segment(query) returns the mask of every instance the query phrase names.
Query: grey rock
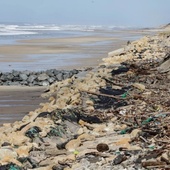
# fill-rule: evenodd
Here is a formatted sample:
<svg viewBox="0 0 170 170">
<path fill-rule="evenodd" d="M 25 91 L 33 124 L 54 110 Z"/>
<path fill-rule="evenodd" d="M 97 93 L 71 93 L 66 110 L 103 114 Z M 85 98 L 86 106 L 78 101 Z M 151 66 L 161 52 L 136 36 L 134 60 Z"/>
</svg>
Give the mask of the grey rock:
<svg viewBox="0 0 170 170">
<path fill-rule="evenodd" d="M 39 82 L 35 81 L 31 84 L 33 84 L 33 86 L 39 86 L 40 85 Z"/>
<path fill-rule="evenodd" d="M 13 70 L 12 73 L 14 77 L 15 77 L 19 76 L 20 72 L 15 70 Z"/>
<path fill-rule="evenodd" d="M 43 73 L 39 75 L 38 78 L 39 81 L 47 80 L 49 77 L 46 73 Z"/>
<path fill-rule="evenodd" d="M 35 75 L 31 75 L 29 76 L 27 81 L 31 83 L 38 77 Z"/>
<path fill-rule="evenodd" d="M 31 73 L 31 72 L 27 70 L 23 71 L 22 73 L 27 75 L 28 77 Z"/>
<path fill-rule="evenodd" d="M 34 86 L 33 83 L 29 83 L 28 86 Z"/>
<path fill-rule="evenodd" d="M 78 70 L 74 69 L 70 72 L 72 72 L 72 74 L 78 74 L 80 72 Z"/>
<path fill-rule="evenodd" d="M 8 80 L 12 80 L 13 79 L 13 75 L 10 73 L 8 73 L 7 78 Z"/>
<path fill-rule="evenodd" d="M 22 73 L 22 74 L 19 75 L 19 77 L 23 80 L 27 80 L 28 76 L 27 75 Z"/>
<path fill-rule="evenodd" d="M 17 86 L 20 85 L 20 82 L 10 82 L 9 85 L 13 86 Z"/>
<path fill-rule="evenodd" d="M 23 80 L 19 77 L 17 76 L 14 76 L 12 81 L 14 82 L 18 82 Z"/>
<path fill-rule="evenodd" d="M 61 72 L 58 70 L 54 69 L 53 71 L 54 75 L 57 75 Z"/>
<path fill-rule="evenodd" d="M 6 80 L 7 82 L 7 75 L 5 74 L 4 73 L 1 77 L 1 81 L 5 82 Z"/>
<path fill-rule="evenodd" d="M 66 73 L 68 74 L 68 78 L 72 77 L 74 74 L 71 70 L 70 72 Z"/>
<path fill-rule="evenodd" d="M 51 84 L 47 81 L 43 81 L 38 83 L 40 84 L 38 85 L 43 86 L 49 86 Z"/>
<path fill-rule="evenodd" d="M 62 70 L 50 69 L 46 71 L 42 71 L 34 72 L 26 70 L 21 72 L 21 71 L 14 70 L 10 72 L 6 72 L 4 73 L 0 72 L 0 85 L 20 85 L 37 86 L 47 86 L 51 84 L 56 81 L 61 81 L 68 78 L 72 77 L 75 74 L 79 73 L 79 71 L 75 69 L 73 70 L 67 71 L 69 70 Z"/>
<path fill-rule="evenodd" d="M 21 81 L 20 84 L 23 85 L 28 85 L 28 82 L 26 81 Z"/>
<path fill-rule="evenodd" d="M 48 80 L 49 83 L 53 83 L 56 79 L 54 77 L 50 77 Z"/>
<path fill-rule="evenodd" d="M 7 86 L 11 84 L 11 81 L 7 81 L 3 83 L 3 85 L 7 85 Z"/>
<path fill-rule="evenodd" d="M 55 70 L 47 70 L 46 73 L 48 76 L 53 77 L 54 76 L 54 72 L 53 71 Z"/>
<path fill-rule="evenodd" d="M 60 73 L 56 75 L 57 80 L 59 81 L 63 80 L 63 73 Z"/>
<path fill-rule="evenodd" d="M 117 156 L 113 161 L 113 165 L 117 165 L 121 163 L 125 160 L 127 159 L 125 155 L 121 155 L 121 154 Z"/>
<path fill-rule="evenodd" d="M 69 73 L 64 73 L 63 75 L 63 79 L 65 79 L 70 78 L 70 77 Z"/>
</svg>

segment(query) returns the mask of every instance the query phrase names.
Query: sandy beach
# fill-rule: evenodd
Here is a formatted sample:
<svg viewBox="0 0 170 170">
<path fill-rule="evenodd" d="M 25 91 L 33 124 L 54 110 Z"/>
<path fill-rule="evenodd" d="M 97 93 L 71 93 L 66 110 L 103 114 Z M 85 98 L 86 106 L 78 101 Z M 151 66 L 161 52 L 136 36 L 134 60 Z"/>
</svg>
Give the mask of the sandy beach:
<svg viewBox="0 0 170 170">
<path fill-rule="evenodd" d="M 16 105 L 8 110 L 1 110 L 9 114 L 4 119 L 14 118 L 10 122 L 20 118 L 15 115 L 20 115 L 21 121 L 16 121 L 11 124 L 7 123 L 0 127 L 1 138 L 0 143 L 1 144 L 0 153 L 2 159 L 0 161 L 3 169 L 13 169 L 14 166 L 18 169 L 38 169 L 53 170 L 57 168 L 72 170 L 81 169 L 87 164 L 86 169 L 113 169 L 113 170 L 129 168 L 130 169 L 153 169 L 152 165 L 160 167 L 159 165 L 165 169 L 169 168 L 169 140 L 170 101 L 168 97 L 170 94 L 170 64 L 170 54 L 167 48 L 170 44 L 170 38 L 169 34 L 166 33 L 151 37 L 145 37 L 128 45 L 124 48 L 114 51 L 102 62 L 103 66 L 96 67 L 76 77 L 72 77 L 63 81 L 53 83 L 43 95 L 49 101 L 42 103 L 40 108 L 37 103 L 42 101 L 39 96 L 43 89 L 38 88 L 16 87 L 2 87 L 0 94 L 2 98 L 1 104 L 5 101 L 11 106 Z M 22 119 L 26 110 L 32 110 L 36 108 L 38 109 L 29 113 Z M 9 94 L 10 100 L 5 99 Z M 24 105 L 24 107 L 19 106 Z"/>
<path fill-rule="evenodd" d="M 48 38 L 34 39 L 18 40 L 16 43 L 7 45 L 6 44 L 0 45 L 0 71 L 9 71 L 14 69 L 21 70 L 43 70 L 55 68 L 56 69 L 70 69 L 77 68 L 75 69 L 86 67 L 93 67 L 101 63 L 103 57 L 107 57 L 107 53 L 114 50 L 125 46 L 128 40 L 134 40 L 141 36 L 151 34 L 150 32 L 131 31 L 129 32 L 124 31 L 116 33 L 118 34 L 117 38 L 114 34 L 108 33 L 100 33 L 99 35 L 83 36 L 72 37 L 56 38 Z"/>
<path fill-rule="evenodd" d="M 94 67 L 101 63 L 103 57 L 107 57 L 108 52 L 125 46 L 127 40 L 123 38 L 125 33 L 124 31 L 122 38 L 118 37 L 112 37 L 104 35 L 96 36 L 81 36 L 77 37 L 37 39 L 19 40 L 15 44 L 7 45 L 0 45 L 0 64 L 1 72 L 9 71 L 14 69 L 19 70 L 34 70 L 34 71 L 42 69 L 52 69 L 52 68 L 69 70 L 74 69 L 89 67 Z M 8 87 L 0 87 L 0 124 L 5 123 L 12 122 L 17 120 L 21 120 L 24 115 L 31 111 L 35 110 L 43 100 L 40 96 L 45 88 L 37 87 Z M 140 32 L 130 32 L 129 35 L 132 39 L 136 36 L 140 36 L 144 34 L 149 34 L 147 31 L 146 33 Z"/>
<path fill-rule="evenodd" d="M 1 72 L 9 71 L 14 69 L 17 70 L 30 70 L 49 69 L 53 68 L 69 70 L 70 69 L 87 67 L 96 66 L 100 63 L 102 58 L 107 55 L 107 53 L 110 49 L 117 48 L 125 44 L 127 42 L 122 40 L 111 37 L 91 37 L 79 37 L 61 38 L 39 39 L 25 40 L 21 40 L 11 45 L 0 45 L 0 64 Z M 21 120 L 23 116 L 39 107 L 39 105 L 43 100 L 40 96 L 45 88 L 43 87 L 35 87 L 1 86 L 0 89 L 0 124 L 5 123 L 13 122 L 17 120 Z M 107 46 L 101 43 L 107 41 L 111 44 Z M 82 44 L 88 44 L 87 46 L 83 46 Z M 99 45 L 95 45 L 95 43 L 99 43 Z M 67 58 L 63 58 L 64 54 Z M 80 55 L 86 53 L 86 55 Z"/>
<path fill-rule="evenodd" d="M 142 170 L 149 169 L 170 170 L 170 38 L 170 18 L 168 14 L 170 9 L 170 1 L 146 1 L 104 1 L 100 0 L 80 1 L 51 1 L 39 0 L 22 1 L 0 0 L 0 170 L 119 170 Z"/>
</svg>

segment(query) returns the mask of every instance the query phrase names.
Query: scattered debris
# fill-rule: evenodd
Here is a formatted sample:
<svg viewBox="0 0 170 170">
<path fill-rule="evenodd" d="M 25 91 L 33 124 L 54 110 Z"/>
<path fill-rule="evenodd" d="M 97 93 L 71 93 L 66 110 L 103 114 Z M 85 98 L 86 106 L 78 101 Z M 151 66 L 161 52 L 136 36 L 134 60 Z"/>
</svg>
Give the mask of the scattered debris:
<svg viewBox="0 0 170 170">
<path fill-rule="evenodd" d="M 11 170 L 24 169 L 44 169 L 48 170 L 61 169 L 69 170 L 74 169 L 106 169 L 154 169 L 170 169 L 170 89 L 170 80 L 166 77 L 170 73 L 169 66 L 169 53 L 166 46 L 170 46 L 170 36 L 155 36 L 153 37 L 145 37 L 141 40 L 129 43 L 127 47 L 112 53 L 105 61 L 104 66 L 93 69 L 91 69 L 80 77 L 74 77 L 52 84 L 48 90 L 42 96 L 49 98 L 49 103 L 42 103 L 40 108 L 26 115 L 21 122 L 16 122 L 12 124 L 4 124 L 0 129 L 1 136 L 0 141 L 0 169 L 7 169 Z M 119 61 L 119 65 L 115 64 Z"/>
</svg>

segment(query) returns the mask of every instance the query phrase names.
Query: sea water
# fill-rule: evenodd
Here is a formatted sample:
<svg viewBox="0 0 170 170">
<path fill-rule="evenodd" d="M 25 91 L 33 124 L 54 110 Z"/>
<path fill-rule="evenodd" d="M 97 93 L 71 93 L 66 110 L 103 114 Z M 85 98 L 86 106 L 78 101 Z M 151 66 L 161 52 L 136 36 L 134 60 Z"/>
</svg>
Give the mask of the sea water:
<svg viewBox="0 0 170 170">
<path fill-rule="evenodd" d="M 92 32 L 104 30 L 111 30 L 111 28 L 109 27 L 99 26 L 95 26 L 75 25 L 58 25 L 52 24 L 48 25 L 46 24 L 42 25 L 36 24 L 0 24 L 0 43 L 13 43 L 15 40 L 40 38 L 54 38 L 69 37 L 85 35 L 91 35 L 90 31 L 91 32 Z"/>
</svg>

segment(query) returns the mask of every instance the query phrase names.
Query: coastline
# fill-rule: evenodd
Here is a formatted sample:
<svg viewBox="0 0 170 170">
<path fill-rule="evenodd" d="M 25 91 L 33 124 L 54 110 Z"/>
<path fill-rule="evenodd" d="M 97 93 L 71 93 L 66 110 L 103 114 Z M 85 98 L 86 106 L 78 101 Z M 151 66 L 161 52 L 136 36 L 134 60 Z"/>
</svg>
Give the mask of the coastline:
<svg viewBox="0 0 170 170">
<path fill-rule="evenodd" d="M 14 69 L 24 71 L 25 69 L 38 71 L 42 69 L 45 70 L 53 68 L 57 68 L 59 70 L 85 69 L 86 68 L 91 67 L 95 68 L 101 63 L 103 58 L 106 57 L 108 52 L 126 46 L 127 40 L 123 37 L 109 37 L 107 33 L 96 36 L 89 36 L 67 37 L 61 38 L 45 38 L 37 39 L 17 40 L 16 44 L 4 45 L 0 45 L 1 56 L 0 58 L 1 72 L 10 71 Z M 40 96 L 43 87 L 36 88 L 32 87 L 22 87 L 21 89 L 16 86 L 0 86 L 0 93 L 2 96 L 9 95 L 11 96 L 4 102 L 2 102 L 4 97 L 0 98 L 1 106 L 1 124 L 15 121 L 20 119 L 30 111 L 35 110 L 43 100 Z M 130 34 L 138 35 L 147 34 L 136 30 L 135 32 L 129 30 L 129 37 L 130 35 L 133 40 L 133 36 Z M 17 106 L 18 101 L 12 101 L 16 98 L 16 100 L 27 100 L 27 102 L 21 102 L 21 106 Z M 32 102 L 32 94 L 34 97 L 34 93 L 36 93 L 36 99 L 34 105 Z M 121 34 L 128 34 L 128 33 L 124 32 Z M 6 107 L 7 105 L 12 107 Z"/>
<path fill-rule="evenodd" d="M 50 170 L 57 168 L 70 170 L 85 167 L 88 169 L 122 169 L 126 167 L 136 169 L 143 169 L 153 167 L 169 167 L 169 142 L 167 137 L 169 137 L 169 98 L 169 89 L 170 69 L 169 65 L 170 59 L 170 55 L 166 48 L 170 46 L 170 37 L 168 33 L 167 35 L 158 35 L 151 37 L 145 37 L 132 43 L 121 49 L 111 52 L 108 58 L 103 60 L 102 65 L 92 69 L 79 77 L 74 77 L 52 84 L 43 96 L 50 101 L 43 104 L 36 110 L 28 114 L 20 121 L 9 124 L 5 124 L 0 128 L 1 136 L 0 142 L 1 146 L 0 151 L 2 158 L 0 162 L 3 168 L 12 167 L 32 169 L 36 168 Z M 155 152 L 159 153 L 155 157 Z"/>
<path fill-rule="evenodd" d="M 132 41 L 136 39 L 140 36 L 151 34 L 150 32 L 127 31 L 119 31 L 117 34 L 120 36 L 116 37 L 116 33 L 106 32 L 102 32 L 97 34 L 93 32 L 91 36 L 63 37 L 65 38 L 46 38 L 36 39 L 18 40 L 13 44 L 5 45 L 0 45 L 0 49 L 1 53 L 0 58 L 0 65 L 1 71 L 20 70 L 32 70 L 36 71 L 39 70 L 54 69 L 52 68 L 59 69 L 78 69 L 88 67 L 93 67 L 101 63 L 103 57 L 107 57 L 108 52 L 125 46 L 128 40 Z"/>
<path fill-rule="evenodd" d="M 21 0 L 0 0 L 0 132 L 0 170 L 170 170 L 170 14 L 170 0 L 147 0 L 141 1 L 129 0 L 72 0 L 31 0 L 27 1 Z"/>
</svg>

